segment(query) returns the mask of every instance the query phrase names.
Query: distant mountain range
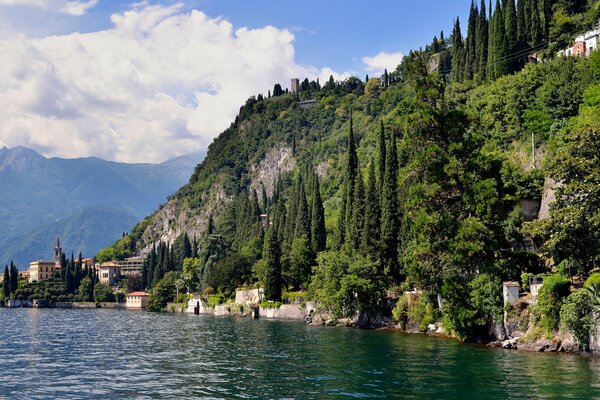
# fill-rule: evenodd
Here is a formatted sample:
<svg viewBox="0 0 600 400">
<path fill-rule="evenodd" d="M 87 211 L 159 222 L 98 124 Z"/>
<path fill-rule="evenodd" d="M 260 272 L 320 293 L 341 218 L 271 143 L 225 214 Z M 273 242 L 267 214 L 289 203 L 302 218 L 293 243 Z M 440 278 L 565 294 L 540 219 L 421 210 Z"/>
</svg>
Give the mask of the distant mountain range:
<svg viewBox="0 0 600 400">
<path fill-rule="evenodd" d="M 31 260 L 51 258 L 54 240 L 60 235 L 64 252 L 77 254 L 81 251 L 86 256 L 93 256 L 99 250 L 112 243 L 145 216 L 150 213 L 171 194 L 187 182 L 195 167 L 204 158 L 205 153 L 181 156 L 159 164 L 130 164 L 107 161 L 93 157 L 72 159 L 47 158 L 28 148 L 22 147 L 9 148 L 3 147 L 0 152 L 0 263 L 14 261 L 21 270 L 26 269 Z"/>
</svg>

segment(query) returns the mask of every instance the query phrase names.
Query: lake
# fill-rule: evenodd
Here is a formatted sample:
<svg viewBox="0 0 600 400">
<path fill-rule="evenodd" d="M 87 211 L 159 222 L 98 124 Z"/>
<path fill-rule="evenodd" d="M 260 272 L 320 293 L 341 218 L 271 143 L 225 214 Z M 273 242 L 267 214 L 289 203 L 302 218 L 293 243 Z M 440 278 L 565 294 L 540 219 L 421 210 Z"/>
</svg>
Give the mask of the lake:
<svg viewBox="0 0 600 400">
<path fill-rule="evenodd" d="M 0 398 L 44 399 L 49 398 L 178 398 L 309 399 L 313 398 L 500 399 L 551 398 L 600 399 L 600 359 L 573 355 L 525 353 L 462 344 L 454 340 L 384 331 L 367 331 L 349 328 L 306 327 L 303 323 L 172 314 L 159 314 L 121 310 L 0 309 Z"/>
</svg>

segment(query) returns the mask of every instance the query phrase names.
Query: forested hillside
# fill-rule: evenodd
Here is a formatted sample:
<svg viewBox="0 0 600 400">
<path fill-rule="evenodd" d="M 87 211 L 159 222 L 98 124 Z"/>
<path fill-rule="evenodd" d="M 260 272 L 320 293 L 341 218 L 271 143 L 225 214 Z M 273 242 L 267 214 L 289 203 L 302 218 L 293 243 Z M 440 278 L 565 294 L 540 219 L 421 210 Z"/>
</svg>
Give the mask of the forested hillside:
<svg viewBox="0 0 600 400">
<path fill-rule="evenodd" d="M 552 58 L 552 54 L 580 30 L 587 30 L 600 15 L 600 2 L 524 0 L 515 4 L 510 0 L 496 6 L 488 18 L 484 4 L 472 9 L 467 38 L 462 39 L 458 21 L 450 38 L 441 37 L 422 50 L 411 52 L 396 69 L 378 78 L 320 82 L 303 81 L 298 93 L 285 93 L 279 84 L 266 96 L 250 97 L 236 119 L 211 145 L 205 161 L 197 167 L 189 183 L 124 238 L 102 253 L 121 258 L 141 251 L 149 256 L 143 275 L 149 289 L 162 284 L 161 279 L 171 271 L 181 271 L 192 289 L 229 297 L 238 286 L 261 286 L 270 300 L 279 300 L 301 289 L 341 317 L 360 315 L 364 320 L 385 311 L 385 296 L 412 288 L 423 289 L 422 320 L 441 319 L 461 337 L 476 337 L 490 321 L 502 314 L 501 282 L 539 273 L 556 273 L 581 283 L 598 264 L 600 252 L 600 184 L 600 51 L 587 58 Z M 542 220 L 521 206 L 536 201 L 559 181 L 549 217 Z M 526 63 L 530 51 L 544 52 L 543 62 Z M 565 294 L 548 308 L 549 315 L 559 311 Z M 315 98 L 315 107 L 301 106 L 298 101 Z M 554 329 L 558 321 L 552 320 L 547 326 Z"/>
</svg>

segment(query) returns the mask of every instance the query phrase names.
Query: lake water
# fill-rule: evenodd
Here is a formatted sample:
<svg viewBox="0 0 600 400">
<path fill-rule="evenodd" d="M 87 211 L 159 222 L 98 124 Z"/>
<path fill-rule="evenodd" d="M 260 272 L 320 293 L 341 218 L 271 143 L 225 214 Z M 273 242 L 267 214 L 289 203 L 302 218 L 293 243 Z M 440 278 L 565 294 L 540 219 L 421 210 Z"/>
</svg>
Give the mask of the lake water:
<svg viewBox="0 0 600 400">
<path fill-rule="evenodd" d="M 289 322 L 150 313 L 118 310 L 0 309 L 0 398 L 38 399 L 47 398 L 255 398 L 259 399 L 292 398 L 298 399 L 327 398 L 487 399 L 564 398 L 585 399 L 600 398 L 600 359 L 560 354 L 533 354 L 464 345 L 452 340 L 384 331 L 365 331 L 356 329 L 312 327 L 296 322 Z"/>
</svg>

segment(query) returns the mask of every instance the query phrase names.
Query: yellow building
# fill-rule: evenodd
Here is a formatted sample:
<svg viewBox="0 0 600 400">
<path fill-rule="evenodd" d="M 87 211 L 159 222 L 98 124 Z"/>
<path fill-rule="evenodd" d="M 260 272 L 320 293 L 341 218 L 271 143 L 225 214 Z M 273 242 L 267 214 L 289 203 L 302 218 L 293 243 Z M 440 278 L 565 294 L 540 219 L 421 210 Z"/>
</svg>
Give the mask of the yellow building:
<svg viewBox="0 0 600 400">
<path fill-rule="evenodd" d="M 43 281 L 51 278 L 55 270 L 56 265 L 55 262 L 45 261 L 39 260 L 30 263 L 29 270 L 29 283 Z"/>
<path fill-rule="evenodd" d="M 110 286 L 114 285 L 121 277 L 121 266 L 114 262 L 102 262 L 98 267 L 99 275 L 99 279 L 100 283 Z"/>
<path fill-rule="evenodd" d="M 126 308 L 131 309 L 145 309 L 147 304 L 148 298 L 150 295 L 149 293 L 141 291 L 137 291 L 139 292 L 134 292 L 127 294 L 126 301 Z"/>
</svg>

